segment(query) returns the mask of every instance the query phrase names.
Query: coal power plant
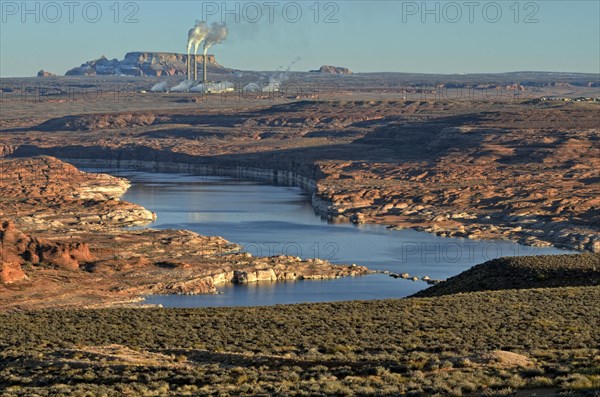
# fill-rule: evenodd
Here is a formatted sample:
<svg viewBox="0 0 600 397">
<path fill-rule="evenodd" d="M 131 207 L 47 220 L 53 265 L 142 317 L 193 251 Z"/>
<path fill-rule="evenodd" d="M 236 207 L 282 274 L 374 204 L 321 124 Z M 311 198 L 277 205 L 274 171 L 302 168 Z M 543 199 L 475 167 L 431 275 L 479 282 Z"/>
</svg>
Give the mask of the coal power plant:
<svg viewBox="0 0 600 397">
<path fill-rule="evenodd" d="M 214 55 L 208 55 L 208 50 L 214 46 L 223 42 L 227 39 L 229 32 L 227 26 L 223 23 L 216 22 L 209 24 L 203 21 L 196 21 L 195 26 L 188 31 L 187 42 L 187 49 L 185 58 L 187 79 L 183 81 L 171 88 L 167 88 L 167 82 L 163 81 L 156 84 L 152 87 L 151 92 L 184 92 L 207 93 L 218 93 L 231 92 L 235 91 L 235 84 L 227 81 L 208 81 L 207 67 L 211 57 L 214 63 Z M 243 91 L 248 92 L 279 92 L 281 83 L 288 78 L 289 69 L 285 72 L 279 74 L 279 76 L 270 76 L 268 85 L 261 87 L 255 83 L 251 83 L 245 86 Z M 203 64 L 202 79 L 198 80 L 198 51 L 202 49 L 201 59 Z"/>
<path fill-rule="evenodd" d="M 196 21 L 195 26 L 189 30 L 187 38 L 187 49 L 185 58 L 186 68 L 186 79 L 170 89 L 165 81 L 157 83 L 151 90 L 153 92 L 183 92 L 216 93 L 229 92 L 234 91 L 234 85 L 229 82 L 209 82 L 207 74 L 207 67 L 212 58 L 214 63 L 214 55 L 208 55 L 208 50 L 214 46 L 221 43 L 226 40 L 229 32 L 227 26 L 223 23 L 214 22 L 210 25 L 203 21 Z M 198 78 L 198 51 L 202 49 L 201 59 L 203 64 L 202 77 L 200 82 Z"/>
<path fill-rule="evenodd" d="M 197 21 L 195 26 L 188 31 L 187 50 L 187 79 L 197 81 L 197 56 L 198 50 L 202 45 L 203 49 L 203 74 L 202 83 L 208 83 L 207 74 L 207 53 L 209 49 L 215 45 L 223 42 L 228 37 L 228 29 L 226 25 L 221 23 L 215 22 L 210 25 L 203 21 Z"/>
</svg>

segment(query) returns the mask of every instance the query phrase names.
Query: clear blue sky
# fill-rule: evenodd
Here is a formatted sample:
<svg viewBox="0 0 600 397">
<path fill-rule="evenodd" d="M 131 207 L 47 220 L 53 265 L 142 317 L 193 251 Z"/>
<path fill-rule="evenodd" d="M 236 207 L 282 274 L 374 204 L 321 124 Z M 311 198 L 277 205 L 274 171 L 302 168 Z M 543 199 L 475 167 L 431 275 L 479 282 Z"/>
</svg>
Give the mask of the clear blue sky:
<svg viewBox="0 0 600 397">
<path fill-rule="evenodd" d="M 235 13 L 225 15 L 230 29 L 230 39 L 210 50 L 224 66 L 246 70 L 274 70 L 291 66 L 291 70 L 309 70 L 327 64 L 349 67 L 356 72 L 388 71 L 438 73 L 499 72 L 530 70 L 600 73 L 600 0 L 528 1 L 497 1 L 426 1 L 425 6 L 431 12 L 426 14 L 421 1 L 319 1 L 319 14 L 315 15 L 315 1 L 275 1 L 279 6 L 262 6 L 262 19 L 252 24 L 258 16 L 255 5 L 269 0 L 259 0 L 249 5 L 245 2 L 227 2 L 227 8 L 234 10 L 239 3 L 239 22 L 235 22 Z M 22 1 L 1 1 L 0 76 L 33 76 L 40 68 L 63 75 L 66 70 L 103 55 L 121 60 L 128 51 L 152 51 L 185 52 L 187 33 L 197 19 L 203 19 L 203 9 L 208 5 L 222 9 L 222 2 L 184 1 L 154 1 L 118 2 L 120 11 L 115 24 L 115 1 L 77 1 L 78 6 L 66 6 L 64 1 L 26 3 L 30 13 L 22 8 Z M 133 11 L 135 23 L 124 23 L 125 17 Z M 207 21 L 222 20 L 218 9 Z M 296 17 L 297 5 L 301 6 L 302 16 Z M 103 14 L 96 17 L 97 4 Z M 325 24 L 325 18 L 332 13 L 333 17 Z"/>
</svg>

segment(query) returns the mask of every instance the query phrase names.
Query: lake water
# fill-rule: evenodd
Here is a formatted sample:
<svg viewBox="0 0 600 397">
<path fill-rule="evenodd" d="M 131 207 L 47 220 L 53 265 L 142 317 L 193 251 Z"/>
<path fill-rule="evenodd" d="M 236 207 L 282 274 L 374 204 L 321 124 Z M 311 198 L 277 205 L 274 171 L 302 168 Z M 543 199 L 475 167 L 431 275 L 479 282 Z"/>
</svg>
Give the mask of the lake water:
<svg viewBox="0 0 600 397">
<path fill-rule="evenodd" d="M 158 219 L 149 227 L 189 229 L 204 235 L 218 235 L 242 246 L 245 251 L 257 256 L 284 254 L 310 258 L 326 259 L 334 263 L 340 263 L 365 265 L 373 269 L 441 279 L 446 279 L 484 261 L 502 256 L 568 253 L 560 249 L 528 247 L 505 241 L 479 241 L 456 238 L 445 238 L 411 230 L 394 231 L 378 225 L 356 225 L 345 223 L 333 223 L 314 213 L 308 194 L 296 187 L 270 185 L 266 183 L 234 180 L 230 178 L 128 171 L 102 170 L 111 174 L 128 178 L 134 183 L 123 198 L 156 212 Z M 219 286 L 222 294 L 202 296 L 149 296 L 147 303 L 159 303 L 166 307 L 249 306 L 307 302 L 379 299 L 405 297 L 427 287 L 426 283 L 392 278 L 382 273 L 366 276 L 323 281 L 302 281 Z"/>
</svg>

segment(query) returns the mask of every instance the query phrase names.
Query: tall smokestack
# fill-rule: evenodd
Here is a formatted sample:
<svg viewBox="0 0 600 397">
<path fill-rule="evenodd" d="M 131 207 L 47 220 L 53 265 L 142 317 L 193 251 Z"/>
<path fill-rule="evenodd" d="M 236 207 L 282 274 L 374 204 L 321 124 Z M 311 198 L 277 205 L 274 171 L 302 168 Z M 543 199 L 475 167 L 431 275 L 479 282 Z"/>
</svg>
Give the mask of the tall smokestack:
<svg viewBox="0 0 600 397">
<path fill-rule="evenodd" d="M 191 54 L 188 54 L 186 61 L 187 65 L 187 80 L 190 80 L 191 78 L 192 69 L 191 60 Z"/>
<path fill-rule="evenodd" d="M 186 65 L 187 67 L 187 80 L 191 80 L 191 61 L 190 57 L 193 44 L 194 46 L 195 39 L 195 35 L 194 28 L 193 28 L 188 31 L 187 51 Z"/>
<path fill-rule="evenodd" d="M 193 67 L 193 76 L 194 80 L 197 80 L 197 54 L 198 48 L 202 43 L 205 39 L 209 32 L 209 27 L 205 22 L 201 21 L 196 21 L 194 28 L 190 29 L 188 33 L 188 44 L 187 48 L 188 52 L 188 62 L 193 62 L 189 58 L 191 54 L 193 47 L 193 52 L 194 56 L 193 63 L 188 63 L 188 80 L 192 80 L 192 74 L 191 67 Z"/>
<path fill-rule="evenodd" d="M 228 35 L 228 29 L 224 23 L 220 24 L 215 21 L 210 27 L 204 21 L 196 21 L 196 25 L 188 31 L 188 44 L 187 48 L 188 56 L 188 80 L 191 80 L 190 59 L 192 47 L 194 50 L 193 69 L 193 79 L 197 81 L 197 51 L 202 42 L 204 45 L 203 68 L 203 81 L 207 83 L 207 52 L 209 48 L 224 41 Z"/>
</svg>

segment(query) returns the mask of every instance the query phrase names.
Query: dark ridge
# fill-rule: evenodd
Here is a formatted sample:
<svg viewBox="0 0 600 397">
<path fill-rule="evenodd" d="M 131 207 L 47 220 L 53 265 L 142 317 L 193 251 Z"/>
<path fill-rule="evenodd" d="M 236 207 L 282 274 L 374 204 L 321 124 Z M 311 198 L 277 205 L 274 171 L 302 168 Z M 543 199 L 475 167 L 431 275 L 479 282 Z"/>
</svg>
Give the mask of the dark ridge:
<svg viewBox="0 0 600 397">
<path fill-rule="evenodd" d="M 600 286 L 600 254 L 585 253 L 572 255 L 556 255 L 498 258 L 476 266 L 444 282 L 417 293 L 413 297 L 430 297 L 470 292 L 515 289 L 550 288 L 584 286 Z"/>
</svg>

